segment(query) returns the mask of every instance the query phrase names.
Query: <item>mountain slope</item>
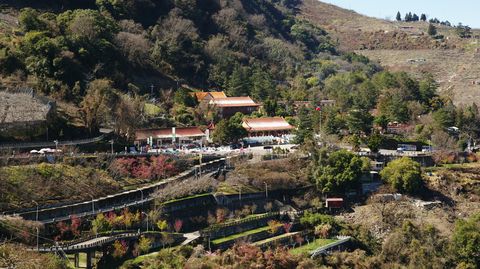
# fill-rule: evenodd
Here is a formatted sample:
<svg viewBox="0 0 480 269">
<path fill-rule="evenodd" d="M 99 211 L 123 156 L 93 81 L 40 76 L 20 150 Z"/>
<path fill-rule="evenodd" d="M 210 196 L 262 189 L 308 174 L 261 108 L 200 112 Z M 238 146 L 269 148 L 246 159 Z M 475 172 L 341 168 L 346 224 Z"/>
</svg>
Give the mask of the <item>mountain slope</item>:
<svg viewBox="0 0 480 269">
<path fill-rule="evenodd" d="M 425 72 L 431 73 L 439 83 L 439 91 L 449 96 L 458 104 L 469 104 L 480 97 L 480 77 L 478 71 L 478 67 L 480 63 L 480 45 L 476 39 L 462 39 L 457 36 L 453 27 L 437 25 L 439 35 L 446 37 L 442 40 L 432 39 L 427 33 L 428 23 L 422 22 L 398 22 L 372 18 L 325 3 L 307 0 L 302 2 L 299 16 L 305 18 L 326 30 L 338 44 L 340 50 L 349 51 L 355 51 L 377 61 L 382 65 L 392 71 L 406 71 L 420 77 Z M 478 35 L 479 30 L 473 30 L 473 36 Z"/>
</svg>

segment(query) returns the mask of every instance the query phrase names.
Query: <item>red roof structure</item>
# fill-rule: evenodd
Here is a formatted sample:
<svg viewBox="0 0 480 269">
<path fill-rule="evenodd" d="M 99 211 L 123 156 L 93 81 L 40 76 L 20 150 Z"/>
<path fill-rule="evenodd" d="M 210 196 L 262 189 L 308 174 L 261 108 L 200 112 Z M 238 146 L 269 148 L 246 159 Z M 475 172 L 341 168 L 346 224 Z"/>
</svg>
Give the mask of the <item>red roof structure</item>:
<svg viewBox="0 0 480 269">
<path fill-rule="evenodd" d="M 280 117 L 269 117 L 265 118 L 244 118 L 242 125 L 248 132 L 258 132 L 279 131 L 289 131 L 295 128 L 295 127 L 289 124 L 284 118 Z"/>
<path fill-rule="evenodd" d="M 343 207 L 344 198 L 327 198 L 325 202 L 327 204 L 325 204 L 327 208 L 339 208 Z"/>
<path fill-rule="evenodd" d="M 153 129 L 137 130 L 135 133 L 135 140 L 139 141 L 141 140 L 145 140 L 150 137 L 155 138 L 172 138 L 174 131 L 175 133 L 175 137 L 179 138 L 194 137 L 201 137 L 206 136 L 204 132 L 197 127 L 175 127 L 171 128 Z"/>
</svg>

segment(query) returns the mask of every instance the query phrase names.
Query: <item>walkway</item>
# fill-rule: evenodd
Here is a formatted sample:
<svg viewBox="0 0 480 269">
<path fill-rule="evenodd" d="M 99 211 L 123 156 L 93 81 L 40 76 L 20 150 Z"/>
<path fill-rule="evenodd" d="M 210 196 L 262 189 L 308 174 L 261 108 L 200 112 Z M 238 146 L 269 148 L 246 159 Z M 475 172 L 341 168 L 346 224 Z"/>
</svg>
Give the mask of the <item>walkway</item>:
<svg viewBox="0 0 480 269">
<path fill-rule="evenodd" d="M 178 181 L 197 176 L 198 171 L 200 171 L 200 165 L 196 165 L 191 169 L 172 177 L 150 185 L 133 190 L 123 192 L 92 200 L 49 208 L 39 209 L 38 214 L 38 220 L 43 223 L 51 223 L 70 219 L 71 214 L 80 217 L 95 215 L 99 213 L 103 213 L 122 208 L 141 205 L 153 201 L 152 195 L 155 191 L 169 183 Z M 222 167 L 231 156 L 202 164 L 201 167 L 202 174 L 212 172 L 218 170 L 218 167 Z M 8 214 L 14 216 L 20 216 L 28 220 L 35 220 L 37 212 L 33 207 L 27 211 L 23 212 Z"/>
<path fill-rule="evenodd" d="M 182 235 L 187 239 L 180 244 L 182 245 L 186 245 L 199 238 L 200 238 L 200 231 L 194 231 L 196 232 L 188 233 Z"/>
<path fill-rule="evenodd" d="M 104 139 L 105 135 L 99 135 L 101 136 L 91 138 L 75 140 L 65 141 L 58 141 L 58 143 L 56 146 L 55 142 L 36 142 L 14 143 L 4 143 L 0 144 L 0 149 L 5 149 L 14 148 L 18 149 L 25 148 L 41 148 L 50 147 L 63 146 L 80 145 L 93 143 L 98 142 Z"/>
<path fill-rule="evenodd" d="M 37 250 L 40 252 L 55 252 L 74 253 L 89 251 L 95 249 L 100 248 L 106 244 L 114 243 L 117 240 L 138 238 L 142 233 L 121 233 L 123 234 L 118 234 L 110 236 L 106 236 L 96 237 L 93 236 L 78 240 L 66 245 L 60 245 L 48 247 L 42 247 Z M 35 249 L 30 250 L 37 251 L 36 247 Z"/>
</svg>

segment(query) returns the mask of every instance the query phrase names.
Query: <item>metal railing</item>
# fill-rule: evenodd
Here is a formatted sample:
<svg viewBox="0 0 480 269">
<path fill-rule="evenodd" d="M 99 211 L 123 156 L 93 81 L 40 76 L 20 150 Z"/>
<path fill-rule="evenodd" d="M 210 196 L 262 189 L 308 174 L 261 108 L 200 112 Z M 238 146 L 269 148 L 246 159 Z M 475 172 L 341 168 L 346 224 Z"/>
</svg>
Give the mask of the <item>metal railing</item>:
<svg viewBox="0 0 480 269">
<path fill-rule="evenodd" d="M 196 171 L 201 167 L 203 172 L 208 173 L 214 165 L 226 163 L 228 157 L 227 157 L 194 166 L 192 169 L 183 172 L 175 176 L 147 186 L 123 192 L 92 200 L 55 207 L 39 209 L 40 216 L 39 220 L 44 223 L 49 223 L 69 219 L 73 215 L 81 217 L 107 212 L 121 208 L 138 205 L 148 202 L 154 199 L 151 195 L 156 189 L 162 187 L 166 184 L 194 176 Z M 28 219 L 28 216 L 36 216 L 37 210 L 32 208 L 31 210 L 18 213 L 12 212 L 9 215 L 17 216 L 18 215 Z M 69 212 L 57 217 L 55 211 Z M 48 219 L 42 216 L 42 214 L 46 214 L 55 216 Z M 99 206 L 99 204 L 108 204 L 108 206 Z M 92 203 L 96 208 L 92 209 Z M 142 195 L 144 199 L 141 199 Z"/>
<path fill-rule="evenodd" d="M 86 243 L 87 242 L 99 237 L 88 238 L 81 242 L 71 245 L 60 245 L 48 247 L 44 247 L 31 249 L 36 251 L 43 252 L 53 252 L 62 251 L 66 252 L 84 250 L 99 247 L 117 240 L 130 238 L 134 238 L 139 237 L 142 233 L 126 233 L 122 234 L 119 234 L 107 237 L 90 243 Z M 82 245 L 82 242 L 86 242 L 84 243 Z"/>
<path fill-rule="evenodd" d="M 248 217 L 238 220 L 231 221 L 229 222 L 211 225 L 211 226 L 200 231 L 202 235 L 203 234 L 207 234 L 211 232 L 217 231 L 224 228 L 228 227 L 237 226 L 244 223 L 251 222 L 256 220 L 269 218 L 279 216 L 281 212 L 269 212 L 271 213 L 266 213 L 258 216 Z"/>
<path fill-rule="evenodd" d="M 36 142 L 14 143 L 4 143 L 0 144 L 0 149 L 9 149 L 14 148 L 18 149 L 23 148 L 35 148 L 50 147 L 54 147 L 56 146 L 55 142 L 51 141 L 53 142 Z M 99 135 L 101 136 L 91 138 L 75 140 L 60 141 L 59 140 L 57 145 L 59 146 L 63 146 L 80 145 L 93 143 L 98 142 L 104 139 L 106 135 Z"/>
<path fill-rule="evenodd" d="M 337 237 L 339 240 L 320 247 L 310 252 L 311 258 L 314 258 L 318 256 L 319 255 L 328 253 L 329 251 L 330 250 L 336 247 L 338 247 L 350 241 L 351 237 L 349 236 L 339 236 Z"/>
</svg>

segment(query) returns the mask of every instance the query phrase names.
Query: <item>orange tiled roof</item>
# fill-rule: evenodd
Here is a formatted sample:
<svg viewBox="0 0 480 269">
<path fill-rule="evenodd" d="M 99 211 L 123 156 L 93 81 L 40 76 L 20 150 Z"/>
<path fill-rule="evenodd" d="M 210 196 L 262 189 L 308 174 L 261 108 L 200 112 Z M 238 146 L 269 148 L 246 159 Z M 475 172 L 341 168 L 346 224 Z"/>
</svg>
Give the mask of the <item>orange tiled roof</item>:
<svg viewBox="0 0 480 269">
<path fill-rule="evenodd" d="M 215 98 L 227 98 L 226 94 L 222 91 L 223 92 L 209 92 L 212 97 Z"/>
<path fill-rule="evenodd" d="M 150 137 L 157 138 L 172 138 L 172 128 L 163 128 L 161 129 L 154 129 L 138 130 L 135 132 L 135 136 L 136 140 L 145 140 Z M 175 133 L 176 137 L 198 137 L 205 136 L 205 133 L 197 127 L 175 127 Z"/>
<path fill-rule="evenodd" d="M 223 92 L 193 92 L 192 95 L 194 95 L 197 99 L 199 102 L 204 100 L 207 96 L 211 96 L 213 98 L 225 98 L 227 97 L 225 93 Z"/>
<path fill-rule="evenodd" d="M 216 98 L 211 100 L 210 103 L 218 107 L 249 107 L 256 106 L 254 107 L 260 106 L 254 102 L 250 97 L 227 97 L 225 98 Z"/>
<path fill-rule="evenodd" d="M 246 130 L 250 132 L 261 131 L 271 131 L 290 130 L 294 129 L 294 126 L 290 125 L 284 118 L 280 117 L 269 117 L 265 118 L 245 118 L 243 121 L 242 125 Z"/>
</svg>

